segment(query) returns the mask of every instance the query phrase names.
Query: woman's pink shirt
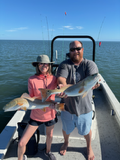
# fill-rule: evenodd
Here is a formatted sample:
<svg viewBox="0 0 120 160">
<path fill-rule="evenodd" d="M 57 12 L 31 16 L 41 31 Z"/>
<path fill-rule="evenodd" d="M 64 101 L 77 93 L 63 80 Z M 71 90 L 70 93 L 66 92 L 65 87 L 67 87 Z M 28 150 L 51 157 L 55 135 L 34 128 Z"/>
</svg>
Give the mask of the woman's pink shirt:
<svg viewBox="0 0 120 160">
<path fill-rule="evenodd" d="M 36 96 L 38 97 L 39 95 L 40 99 L 42 99 L 41 96 L 41 92 L 37 89 L 41 88 L 54 89 L 57 87 L 57 80 L 55 76 L 51 75 L 49 75 L 49 74 L 45 76 L 42 74 L 38 76 L 35 75 L 31 76 L 28 80 L 28 87 L 29 95 L 32 97 Z M 48 107 L 46 107 L 46 111 L 45 112 L 40 109 L 36 109 L 32 110 L 31 111 L 30 119 L 31 117 L 32 119 L 37 121 L 44 122 L 49 121 L 55 118 L 56 112 L 55 110 Z M 54 100 L 55 99 L 55 95 L 53 95 L 49 97 L 50 100 Z"/>
</svg>

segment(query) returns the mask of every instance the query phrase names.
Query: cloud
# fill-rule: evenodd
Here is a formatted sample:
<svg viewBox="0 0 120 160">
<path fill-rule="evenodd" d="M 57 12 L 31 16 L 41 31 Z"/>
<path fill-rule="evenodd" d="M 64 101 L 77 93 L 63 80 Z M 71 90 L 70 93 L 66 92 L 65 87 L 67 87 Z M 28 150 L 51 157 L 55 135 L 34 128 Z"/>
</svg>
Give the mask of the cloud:
<svg viewBox="0 0 120 160">
<path fill-rule="evenodd" d="M 27 27 L 19 27 L 21 28 L 16 28 L 16 30 L 24 30 L 29 28 Z"/>
<path fill-rule="evenodd" d="M 77 29 L 83 29 L 83 27 L 81 26 L 76 26 Z"/>
<path fill-rule="evenodd" d="M 83 29 L 83 27 L 81 26 L 71 27 L 73 26 L 62 26 L 64 27 L 59 29 L 61 29 L 65 28 L 70 30 L 79 29 Z"/>
<path fill-rule="evenodd" d="M 5 30 L 8 32 L 15 32 L 17 30 L 14 29 L 10 29 L 12 30 Z"/>
<path fill-rule="evenodd" d="M 71 30 L 75 29 L 71 26 L 63 26 L 63 28 L 66 28 Z"/>
<path fill-rule="evenodd" d="M 68 28 L 68 29 L 72 26 L 63 26 L 64 28 Z"/>
<path fill-rule="evenodd" d="M 20 27 L 18 28 L 11 29 L 9 30 L 5 30 L 8 32 L 16 32 L 16 31 L 28 29 L 28 27 Z"/>
</svg>

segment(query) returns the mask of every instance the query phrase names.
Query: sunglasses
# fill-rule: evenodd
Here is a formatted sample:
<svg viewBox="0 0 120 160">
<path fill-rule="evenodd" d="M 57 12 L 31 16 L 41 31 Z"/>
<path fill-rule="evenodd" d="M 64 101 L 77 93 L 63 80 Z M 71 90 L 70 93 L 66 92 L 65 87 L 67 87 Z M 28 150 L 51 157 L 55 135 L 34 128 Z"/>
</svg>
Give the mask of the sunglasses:
<svg viewBox="0 0 120 160">
<path fill-rule="evenodd" d="M 39 63 L 39 65 L 48 65 L 48 63 Z"/>
<path fill-rule="evenodd" d="M 79 51 L 84 47 L 79 47 L 75 48 L 70 48 L 71 53 L 72 52 L 76 50 Z"/>
</svg>

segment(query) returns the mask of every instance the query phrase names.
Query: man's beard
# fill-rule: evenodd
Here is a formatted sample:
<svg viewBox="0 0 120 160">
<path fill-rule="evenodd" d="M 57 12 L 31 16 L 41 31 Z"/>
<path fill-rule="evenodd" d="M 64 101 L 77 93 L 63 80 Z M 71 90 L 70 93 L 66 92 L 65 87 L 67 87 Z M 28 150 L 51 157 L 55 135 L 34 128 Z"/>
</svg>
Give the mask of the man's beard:
<svg viewBox="0 0 120 160">
<path fill-rule="evenodd" d="M 70 56 L 70 57 L 72 61 L 72 62 L 77 63 L 79 63 L 80 62 L 80 54 L 76 54 L 79 55 L 79 57 Z"/>
</svg>

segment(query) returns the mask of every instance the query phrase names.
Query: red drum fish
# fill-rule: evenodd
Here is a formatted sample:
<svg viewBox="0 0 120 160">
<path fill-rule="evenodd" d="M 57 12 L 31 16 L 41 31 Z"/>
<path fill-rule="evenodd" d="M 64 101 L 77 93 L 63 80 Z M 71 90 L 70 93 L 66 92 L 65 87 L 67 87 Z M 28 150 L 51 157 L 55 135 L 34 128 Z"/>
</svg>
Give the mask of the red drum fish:
<svg viewBox="0 0 120 160">
<path fill-rule="evenodd" d="M 99 80 L 100 78 L 100 74 L 98 73 L 95 74 L 87 77 L 81 81 L 73 85 L 67 85 L 63 87 L 60 89 L 56 89 L 52 90 L 48 89 L 43 89 L 39 88 L 39 89 L 41 92 L 42 96 L 42 100 L 43 102 L 47 100 L 50 95 L 55 94 L 59 94 L 63 92 L 69 97 L 73 97 L 80 96 L 85 97 L 89 91 L 90 89 L 91 91 L 92 87 L 94 87 Z"/>
<path fill-rule="evenodd" d="M 53 101 L 49 101 L 43 102 L 39 99 L 36 98 L 38 97 L 32 97 L 32 98 L 26 93 L 24 93 L 20 98 L 16 98 L 11 101 L 3 107 L 3 109 L 5 112 L 9 111 L 13 111 L 21 109 L 24 110 L 40 109 L 43 109 L 41 110 L 46 111 L 46 107 L 48 107 L 53 108 L 50 106 L 55 105 L 54 109 L 60 110 L 64 110 L 64 103 L 57 103 Z"/>
</svg>

